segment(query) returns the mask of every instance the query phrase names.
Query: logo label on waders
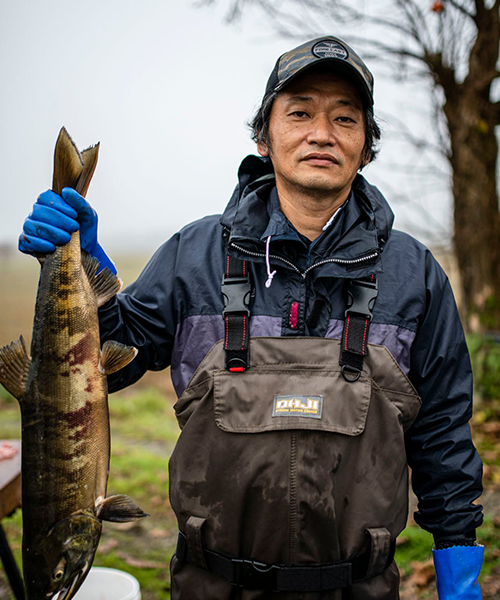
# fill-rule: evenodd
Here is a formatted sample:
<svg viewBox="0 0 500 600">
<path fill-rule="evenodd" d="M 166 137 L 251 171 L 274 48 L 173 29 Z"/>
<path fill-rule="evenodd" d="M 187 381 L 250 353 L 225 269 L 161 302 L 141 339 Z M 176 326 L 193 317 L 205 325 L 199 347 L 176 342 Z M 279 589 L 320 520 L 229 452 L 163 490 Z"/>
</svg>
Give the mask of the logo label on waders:
<svg viewBox="0 0 500 600">
<path fill-rule="evenodd" d="M 277 417 L 290 416 L 305 417 L 321 419 L 323 402 L 323 396 L 304 396 L 282 395 L 275 395 L 274 398 L 273 411 L 272 416 Z"/>
</svg>

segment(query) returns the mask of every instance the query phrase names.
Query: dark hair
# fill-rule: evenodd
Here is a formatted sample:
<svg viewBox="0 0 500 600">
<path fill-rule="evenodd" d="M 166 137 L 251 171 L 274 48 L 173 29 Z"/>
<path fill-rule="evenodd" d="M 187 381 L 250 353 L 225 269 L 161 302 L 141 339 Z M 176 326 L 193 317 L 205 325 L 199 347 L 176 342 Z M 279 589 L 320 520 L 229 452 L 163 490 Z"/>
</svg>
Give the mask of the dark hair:
<svg viewBox="0 0 500 600">
<path fill-rule="evenodd" d="M 261 105 L 253 117 L 248 123 L 252 136 L 253 141 L 262 143 L 270 148 L 269 128 L 271 112 L 273 104 L 279 92 L 274 92 L 263 99 Z M 371 162 L 376 158 L 379 151 L 378 143 L 381 137 L 381 130 L 375 119 L 373 108 L 372 106 L 365 106 L 363 110 L 365 129 L 365 143 L 362 154 L 362 162 L 366 161 Z M 362 165 L 359 170 L 362 170 Z"/>
</svg>

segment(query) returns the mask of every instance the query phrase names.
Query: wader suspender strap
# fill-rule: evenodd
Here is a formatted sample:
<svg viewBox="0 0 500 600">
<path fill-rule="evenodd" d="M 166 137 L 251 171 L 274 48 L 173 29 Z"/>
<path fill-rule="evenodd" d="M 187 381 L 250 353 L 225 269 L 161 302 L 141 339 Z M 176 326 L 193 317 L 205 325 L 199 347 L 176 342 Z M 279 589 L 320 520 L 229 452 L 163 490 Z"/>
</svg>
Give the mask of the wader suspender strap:
<svg viewBox="0 0 500 600">
<path fill-rule="evenodd" d="M 374 275 L 370 277 L 361 279 L 351 280 L 348 285 L 348 307 L 345 313 L 344 327 L 341 342 L 341 349 L 339 362 L 342 367 L 342 374 L 345 380 L 351 382 L 357 381 L 363 368 L 364 358 L 367 353 L 367 344 L 369 328 L 372 318 L 372 312 L 375 301 L 378 295 L 378 283 Z"/>
<path fill-rule="evenodd" d="M 233 258 L 228 255 L 226 259 L 226 266 L 221 288 L 224 302 L 224 309 L 223 313 L 225 333 L 224 339 L 225 361 L 225 368 L 232 372 L 243 372 L 249 367 L 249 324 L 250 312 L 249 308 L 252 289 L 246 261 Z"/>
<path fill-rule="evenodd" d="M 293 592 L 330 590 L 348 587 L 353 583 L 374 576 L 371 567 L 372 550 L 369 550 L 349 560 L 329 564 L 296 566 L 278 565 L 271 565 L 252 560 L 237 558 L 203 548 L 204 557 L 208 570 L 234 585 L 250 590 L 254 589 L 272 591 L 288 591 Z M 175 555 L 178 560 L 195 564 L 190 554 L 186 537 L 183 533 L 179 533 L 178 542 Z M 393 561 L 395 549 L 395 540 L 389 544 L 384 557 L 384 564 L 380 565 L 376 574 L 382 573 Z"/>
</svg>

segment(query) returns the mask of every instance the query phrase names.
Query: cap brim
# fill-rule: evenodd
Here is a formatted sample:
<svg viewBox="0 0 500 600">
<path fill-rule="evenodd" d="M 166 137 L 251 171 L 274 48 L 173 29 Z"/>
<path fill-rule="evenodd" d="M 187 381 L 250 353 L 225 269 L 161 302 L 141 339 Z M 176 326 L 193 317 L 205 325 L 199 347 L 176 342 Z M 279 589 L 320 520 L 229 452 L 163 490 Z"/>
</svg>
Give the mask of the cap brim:
<svg viewBox="0 0 500 600">
<path fill-rule="evenodd" d="M 372 106 L 374 102 L 372 94 L 367 85 L 363 77 L 355 67 L 343 59 L 332 58 L 328 57 L 315 60 L 309 64 L 304 66 L 273 88 L 275 92 L 280 91 L 299 76 L 314 68 L 322 65 L 331 64 L 332 68 L 332 72 L 336 72 L 346 76 L 345 78 L 353 83 L 360 94 L 361 98 L 365 105 Z"/>
</svg>

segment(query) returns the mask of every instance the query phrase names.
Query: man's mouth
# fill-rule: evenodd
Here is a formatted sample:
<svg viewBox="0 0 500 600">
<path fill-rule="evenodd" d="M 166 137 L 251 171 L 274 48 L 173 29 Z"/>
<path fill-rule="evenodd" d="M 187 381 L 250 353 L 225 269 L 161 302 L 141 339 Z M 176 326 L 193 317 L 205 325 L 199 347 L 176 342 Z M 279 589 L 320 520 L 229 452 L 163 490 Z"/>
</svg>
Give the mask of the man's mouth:
<svg viewBox="0 0 500 600">
<path fill-rule="evenodd" d="M 338 164 L 338 160 L 330 154 L 326 153 L 312 153 L 305 156 L 302 161 L 312 165 L 321 166 L 326 166 L 328 167 L 333 165 L 331 164 Z"/>
</svg>

